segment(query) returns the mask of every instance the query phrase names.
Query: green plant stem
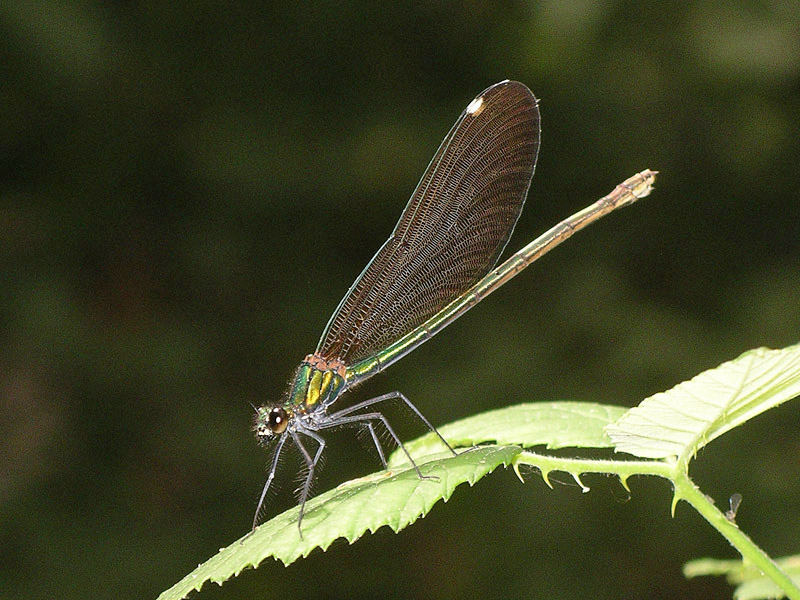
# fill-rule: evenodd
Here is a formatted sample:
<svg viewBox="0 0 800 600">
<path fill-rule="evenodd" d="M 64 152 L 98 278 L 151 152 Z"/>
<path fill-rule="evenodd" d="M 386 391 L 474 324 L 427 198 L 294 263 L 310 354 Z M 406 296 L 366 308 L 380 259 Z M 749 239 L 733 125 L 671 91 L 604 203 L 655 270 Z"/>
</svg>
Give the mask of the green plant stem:
<svg viewBox="0 0 800 600">
<path fill-rule="evenodd" d="M 623 461 L 561 458 L 538 454 L 530 451 L 524 451 L 515 458 L 513 465 L 519 477 L 519 465 L 523 464 L 537 467 L 542 472 L 542 476 L 549 485 L 548 474 L 552 471 L 568 472 L 583 488 L 588 489 L 579 479 L 581 474 L 590 473 L 617 474 L 627 489 L 626 479 L 632 475 L 655 475 L 671 480 L 675 490 L 673 509 L 679 500 L 685 500 L 707 520 L 716 530 L 720 532 L 742 556 L 771 580 L 792 600 L 800 600 L 800 590 L 772 559 L 716 507 L 711 499 L 701 492 L 689 477 L 684 464 L 679 462 L 664 460 L 658 461 L 643 461 L 639 460 Z"/>
<path fill-rule="evenodd" d="M 631 460 L 627 461 L 613 460 L 578 459 L 555 457 L 524 450 L 514 459 L 513 466 L 519 477 L 518 465 L 524 464 L 536 467 L 541 471 L 545 481 L 549 484 L 547 477 L 551 471 L 563 471 L 571 474 L 579 484 L 585 487 L 580 481 L 579 476 L 586 473 L 613 474 L 619 476 L 623 484 L 627 488 L 626 480 L 632 475 L 654 475 L 669 479 L 673 479 L 675 467 L 673 463 L 665 461 L 641 460 Z"/>
<path fill-rule="evenodd" d="M 685 472 L 677 472 L 674 481 L 676 499 L 684 499 L 696 510 L 736 548 L 743 558 L 749 561 L 780 588 L 790 600 L 800 600 L 800 590 L 777 564 L 758 546 L 717 508 L 714 504 L 691 480 Z"/>
</svg>

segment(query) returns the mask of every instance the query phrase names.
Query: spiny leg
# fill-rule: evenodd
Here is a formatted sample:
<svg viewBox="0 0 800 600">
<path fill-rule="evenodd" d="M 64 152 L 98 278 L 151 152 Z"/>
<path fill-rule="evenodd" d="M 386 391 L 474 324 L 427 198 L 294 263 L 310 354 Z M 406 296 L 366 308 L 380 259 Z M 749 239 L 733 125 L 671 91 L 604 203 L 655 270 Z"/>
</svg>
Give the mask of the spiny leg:
<svg viewBox="0 0 800 600">
<path fill-rule="evenodd" d="M 388 468 L 387 467 L 387 462 L 381 445 L 379 440 L 377 436 L 373 425 L 370 421 L 366 421 L 365 424 L 370 434 L 374 444 L 376 448 L 380 459 L 384 469 Z"/>
<path fill-rule="evenodd" d="M 351 423 L 364 422 L 368 423 L 373 420 L 380 420 L 395 441 L 404 453 L 420 479 L 427 479 L 438 480 L 437 476 L 426 476 L 422 474 L 418 466 L 385 417 L 382 413 L 375 412 L 340 417 L 341 413 L 336 413 L 329 416 L 330 420 L 319 425 L 323 428 L 327 428 L 334 427 Z M 376 439 L 373 437 L 379 452 L 383 453 Z M 384 468 L 386 466 L 384 461 Z"/>
<path fill-rule="evenodd" d="M 450 444 L 443 437 L 439 432 L 406 396 L 399 391 L 395 391 L 363 401 L 337 412 L 332 416 L 336 417 L 349 415 L 357 410 L 368 407 L 381 402 L 398 399 L 403 401 L 425 425 L 429 430 L 435 434 L 454 456 L 457 454 Z M 398 440 L 399 446 L 403 445 Z"/>
<path fill-rule="evenodd" d="M 275 450 L 269 473 L 268 478 L 262 491 L 253 520 L 253 531 L 256 528 L 260 511 L 269 488 L 277 470 L 278 460 L 284 444 L 288 436 L 283 435 L 279 440 Z"/>
<path fill-rule="evenodd" d="M 304 508 L 310 492 L 311 483 L 312 483 L 316 466 L 325 447 L 325 443 L 324 439 L 308 429 L 303 428 L 298 430 L 302 433 L 315 440 L 319 444 L 313 460 L 295 431 L 290 431 L 293 440 L 302 453 L 309 471 L 304 482 L 301 494 L 299 515 L 298 518 L 298 530 L 301 540 L 302 536 L 301 524 L 304 514 Z"/>
</svg>

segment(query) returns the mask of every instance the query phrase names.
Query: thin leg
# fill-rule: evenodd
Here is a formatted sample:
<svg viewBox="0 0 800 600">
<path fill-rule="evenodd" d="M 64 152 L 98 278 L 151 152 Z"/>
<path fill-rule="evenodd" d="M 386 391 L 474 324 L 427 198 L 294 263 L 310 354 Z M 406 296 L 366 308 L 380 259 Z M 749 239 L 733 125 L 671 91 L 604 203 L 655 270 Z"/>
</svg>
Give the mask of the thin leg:
<svg viewBox="0 0 800 600">
<path fill-rule="evenodd" d="M 260 511 L 266 496 L 268 490 L 274 478 L 277 468 L 278 460 L 287 436 L 281 436 L 276 447 L 270 469 L 269 475 L 261 494 L 253 520 L 253 531 L 256 528 Z"/>
<path fill-rule="evenodd" d="M 454 455 L 458 454 L 443 437 L 439 432 L 405 395 L 398 391 L 395 391 L 363 401 L 335 413 L 331 416 L 335 418 L 348 415 L 360 409 L 368 407 L 381 402 L 399 399 L 403 401 L 416 415 L 426 426 L 429 430 L 435 434 L 450 451 Z M 399 446 L 403 445 L 398 440 Z"/>
<path fill-rule="evenodd" d="M 293 440 L 302 453 L 309 470 L 302 488 L 298 521 L 298 531 L 302 539 L 302 534 L 301 525 L 304 514 L 304 508 L 310 492 L 311 483 L 313 479 L 316 466 L 325 447 L 325 443 L 324 439 L 308 429 L 301 429 L 300 432 L 315 440 L 319 444 L 314 457 L 312 458 L 302 443 L 298 435 L 294 430 L 289 430 Z"/>
<path fill-rule="evenodd" d="M 322 428 L 334 427 L 350 423 L 367 422 L 374 420 L 380 420 L 389 432 L 392 437 L 405 454 L 420 479 L 439 479 L 434 476 L 424 476 L 421 472 L 418 466 L 396 434 L 382 413 L 375 412 L 373 413 L 366 413 L 341 417 L 339 412 L 331 416 L 331 421 L 321 424 Z M 378 447 L 381 453 L 380 447 Z"/>
<path fill-rule="evenodd" d="M 380 459 L 384 469 L 388 468 L 385 456 L 383 450 L 372 423 L 366 420 L 365 424 L 372 438 L 374 444 L 377 450 Z"/>
</svg>

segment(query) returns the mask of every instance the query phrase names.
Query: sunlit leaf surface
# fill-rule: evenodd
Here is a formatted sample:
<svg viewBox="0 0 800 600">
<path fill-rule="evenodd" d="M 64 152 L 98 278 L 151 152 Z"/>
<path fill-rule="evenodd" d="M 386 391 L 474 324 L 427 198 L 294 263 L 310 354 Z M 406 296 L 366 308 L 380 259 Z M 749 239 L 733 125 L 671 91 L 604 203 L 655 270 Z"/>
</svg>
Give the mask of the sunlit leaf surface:
<svg viewBox="0 0 800 600">
<path fill-rule="evenodd" d="M 616 423 L 607 427 L 606 431 L 618 450 L 645 458 L 692 457 L 701 447 L 722 434 L 767 410 L 800 395 L 800 344 L 779 350 L 762 348 L 753 350 L 661 393 L 655 394 L 627 413 Z"/>
<path fill-rule="evenodd" d="M 446 454 L 437 456 L 420 466 L 424 475 L 439 478 L 421 480 L 412 469 L 382 471 L 370 476 L 350 481 L 309 501 L 302 524 L 302 538 L 297 527 L 298 507 L 288 510 L 222 550 L 160 596 L 159 600 L 181 599 L 208 581 L 221 583 L 249 567 L 255 567 L 269 556 L 288 564 L 318 548 L 325 550 L 339 537 L 351 543 L 368 531 L 372 532 L 385 525 L 398 531 L 423 516 L 440 500 L 447 500 L 461 483 L 472 484 L 501 465 L 508 465 L 521 448 L 512 446 L 488 446 L 461 453 L 457 456 Z"/>
</svg>

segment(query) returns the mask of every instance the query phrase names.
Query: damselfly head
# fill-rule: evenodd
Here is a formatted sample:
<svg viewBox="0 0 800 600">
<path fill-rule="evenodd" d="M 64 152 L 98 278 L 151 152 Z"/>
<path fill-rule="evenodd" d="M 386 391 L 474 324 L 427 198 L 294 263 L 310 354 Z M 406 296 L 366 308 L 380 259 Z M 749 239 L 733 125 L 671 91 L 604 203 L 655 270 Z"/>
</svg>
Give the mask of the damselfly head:
<svg viewBox="0 0 800 600">
<path fill-rule="evenodd" d="M 263 406 L 257 409 L 253 428 L 259 441 L 264 444 L 270 441 L 274 436 L 282 434 L 286 429 L 291 418 L 290 413 L 281 406 Z"/>
</svg>

